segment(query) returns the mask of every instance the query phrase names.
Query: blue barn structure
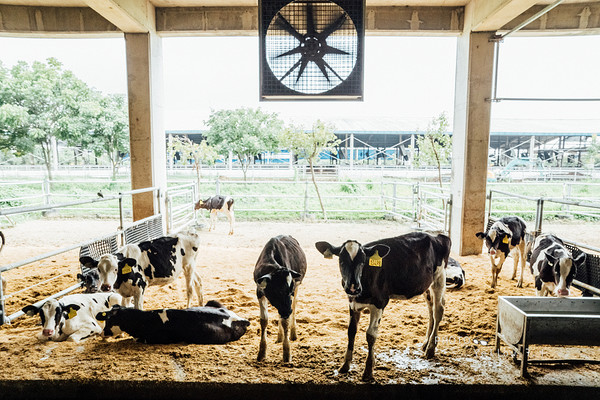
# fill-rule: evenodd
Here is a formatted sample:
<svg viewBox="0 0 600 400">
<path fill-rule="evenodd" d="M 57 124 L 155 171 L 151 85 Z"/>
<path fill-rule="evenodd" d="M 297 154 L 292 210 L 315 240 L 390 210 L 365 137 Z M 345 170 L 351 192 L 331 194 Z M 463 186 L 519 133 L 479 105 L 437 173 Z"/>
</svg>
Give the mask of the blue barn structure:
<svg viewBox="0 0 600 400">
<path fill-rule="evenodd" d="M 492 120 L 489 147 L 490 166 L 505 166 L 514 160 L 530 159 L 530 154 L 534 154 L 533 162 L 542 162 L 556 167 L 581 166 L 583 156 L 600 131 L 600 120 L 534 120 L 498 119 Z M 335 126 L 334 132 L 341 142 L 335 153 L 321 152 L 320 159 L 334 164 L 353 165 L 411 165 L 414 154 L 418 153 L 417 138 L 427 130 L 428 121 L 423 119 L 374 118 L 335 119 L 328 122 Z M 290 164 L 290 152 L 283 149 L 273 153 L 265 152 L 255 158 L 255 163 L 266 164 Z M 197 130 L 167 130 L 165 134 L 186 136 L 198 143 L 204 139 L 203 133 L 205 129 Z"/>
</svg>

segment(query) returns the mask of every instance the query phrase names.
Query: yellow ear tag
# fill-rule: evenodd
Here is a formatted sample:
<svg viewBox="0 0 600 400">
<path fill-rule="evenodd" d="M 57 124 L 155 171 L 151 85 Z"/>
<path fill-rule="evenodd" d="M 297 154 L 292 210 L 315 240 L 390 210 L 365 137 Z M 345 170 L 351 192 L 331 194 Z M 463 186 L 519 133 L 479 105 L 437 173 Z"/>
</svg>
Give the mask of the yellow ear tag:
<svg viewBox="0 0 600 400">
<path fill-rule="evenodd" d="M 503 243 L 507 244 L 509 243 L 509 239 L 508 237 L 504 237 L 503 242 Z"/>
<path fill-rule="evenodd" d="M 382 257 L 380 257 L 377 250 L 376 250 L 374 255 L 369 258 L 369 266 L 380 267 L 382 266 Z"/>
<path fill-rule="evenodd" d="M 77 311 L 75 309 L 71 308 L 70 309 L 70 310 L 68 314 L 67 315 L 67 319 L 71 319 L 75 317 L 77 315 Z"/>
<path fill-rule="evenodd" d="M 123 274 L 127 274 L 132 272 L 132 267 L 127 264 L 122 268 L 122 269 L 121 273 Z"/>
</svg>

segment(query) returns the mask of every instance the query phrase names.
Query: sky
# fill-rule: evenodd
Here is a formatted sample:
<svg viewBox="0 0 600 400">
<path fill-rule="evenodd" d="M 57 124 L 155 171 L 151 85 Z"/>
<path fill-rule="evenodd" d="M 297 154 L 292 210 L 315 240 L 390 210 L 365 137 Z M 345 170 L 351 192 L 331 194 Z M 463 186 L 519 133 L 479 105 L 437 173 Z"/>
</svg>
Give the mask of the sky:
<svg viewBox="0 0 600 400">
<path fill-rule="evenodd" d="M 391 117 L 427 121 L 443 112 L 451 117 L 453 112 L 456 51 L 456 38 L 406 37 L 377 37 L 367 36 L 365 40 L 365 61 L 364 102 L 343 101 L 259 102 L 258 39 L 254 37 L 192 37 L 163 39 L 165 111 L 165 130 L 201 130 L 212 110 L 252 107 L 278 113 L 286 122 L 339 118 Z M 600 97 L 600 80 L 598 74 L 600 55 L 600 35 L 539 38 L 509 37 L 501 44 L 498 83 L 498 97 Z M 123 38 L 107 38 L 49 39 L 0 37 L 0 62 L 10 67 L 20 60 L 30 63 L 54 57 L 86 83 L 105 93 L 126 93 L 125 45 Z M 492 105 L 492 119 L 600 119 L 600 102 L 503 102 Z"/>
</svg>

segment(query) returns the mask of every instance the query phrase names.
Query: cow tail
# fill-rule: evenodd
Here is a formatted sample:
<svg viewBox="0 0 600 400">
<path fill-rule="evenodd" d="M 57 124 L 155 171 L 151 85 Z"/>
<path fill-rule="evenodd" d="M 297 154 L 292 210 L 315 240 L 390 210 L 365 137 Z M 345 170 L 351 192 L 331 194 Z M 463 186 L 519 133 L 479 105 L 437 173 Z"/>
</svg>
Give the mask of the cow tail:
<svg viewBox="0 0 600 400">
<path fill-rule="evenodd" d="M 228 207 L 228 209 L 230 212 L 232 208 L 234 203 L 234 199 L 232 198 L 230 198 L 227 203 Z"/>
</svg>

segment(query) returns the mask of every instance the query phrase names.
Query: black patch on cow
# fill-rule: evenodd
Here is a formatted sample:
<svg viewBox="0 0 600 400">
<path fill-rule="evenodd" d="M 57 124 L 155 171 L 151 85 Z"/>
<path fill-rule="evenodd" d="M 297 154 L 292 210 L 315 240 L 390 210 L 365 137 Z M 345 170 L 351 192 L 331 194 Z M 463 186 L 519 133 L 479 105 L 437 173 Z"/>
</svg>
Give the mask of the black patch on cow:
<svg viewBox="0 0 600 400">
<path fill-rule="evenodd" d="M 147 253 L 150 263 L 154 268 L 154 274 L 153 278 L 167 278 L 173 276 L 175 269 L 175 263 L 177 259 L 177 256 L 175 251 L 179 238 L 175 237 L 162 237 L 157 239 L 140 243 L 139 246 L 141 250 Z"/>
<path fill-rule="evenodd" d="M 91 299 L 96 303 L 98 303 L 98 302 L 95 298 Z"/>
<path fill-rule="evenodd" d="M 185 256 L 185 252 L 183 248 L 182 247 L 180 251 L 182 256 Z"/>
<path fill-rule="evenodd" d="M 144 275 L 148 277 L 149 279 L 153 279 L 154 277 L 152 273 L 152 265 L 148 265 L 147 268 L 144 269 Z"/>
<path fill-rule="evenodd" d="M 106 308 L 109 308 L 109 302 L 107 299 L 104 304 Z"/>
<path fill-rule="evenodd" d="M 197 247 L 193 246 L 192 249 L 195 253 L 198 249 Z"/>
</svg>

